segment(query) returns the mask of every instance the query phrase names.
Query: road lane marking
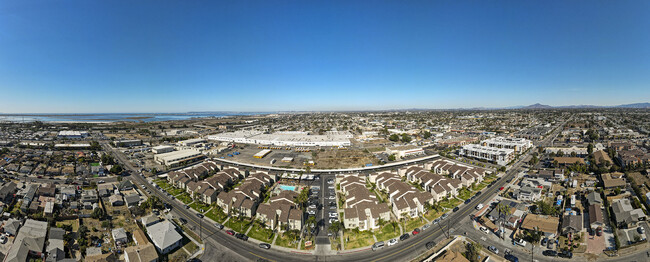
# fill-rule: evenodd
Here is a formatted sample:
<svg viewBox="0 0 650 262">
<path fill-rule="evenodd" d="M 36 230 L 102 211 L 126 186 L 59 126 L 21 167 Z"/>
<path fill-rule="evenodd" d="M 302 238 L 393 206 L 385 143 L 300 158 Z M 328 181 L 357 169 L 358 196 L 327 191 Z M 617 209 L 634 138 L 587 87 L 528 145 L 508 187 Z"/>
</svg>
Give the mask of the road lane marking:
<svg viewBox="0 0 650 262">
<path fill-rule="evenodd" d="M 274 262 L 276 261 L 274 260 L 272 260 L 256 254 L 252 252 L 248 252 L 251 254 L 259 258 Z"/>
</svg>

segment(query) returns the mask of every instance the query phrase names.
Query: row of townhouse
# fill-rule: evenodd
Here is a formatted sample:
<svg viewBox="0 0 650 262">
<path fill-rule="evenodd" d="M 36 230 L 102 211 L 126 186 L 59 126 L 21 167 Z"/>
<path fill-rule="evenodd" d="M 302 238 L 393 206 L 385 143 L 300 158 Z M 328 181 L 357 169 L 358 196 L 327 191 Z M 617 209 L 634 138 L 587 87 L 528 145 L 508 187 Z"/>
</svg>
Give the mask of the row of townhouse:
<svg viewBox="0 0 650 262">
<path fill-rule="evenodd" d="M 486 170 L 481 168 L 468 166 L 457 163 L 449 160 L 443 159 L 439 159 L 432 162 L 430 168 L 434 173 L 438 174 L 447 175 L 455 179 L 459 179 L 464 187 L 468 187 L 475 183 L 479 183 L 483 181 L 483 179 L 486 174 Z"/>
<path fill-rule="evenodd" d="M 384 172 L 376 176 L 375 178 L 377 189 L 384 191 L 390 196 L 388 200 L 391 204 L 393 213 L 399 219 L 405 218 L 406 216 L 411 217 L 416 217 L 425 212 L 425 203 L 433 204 L 434 199 L 432 195 L 428 193 L 420 191 L 414 187 L 402 181 L 398 174 L 388 172 Z"/>
<path fill-rule="evenodd" d="M 252 218 L 255 214 L 258 205 L 261 199 L 262 193 L 266 191 L 277 179 L 277 177 L 264 172 L 257 172 L 251 174 L 244 180 L 242 184 L 230 191 L 218 194 L 216 204 L 221 207 L 227 215 L 228 214 L 233 213 L 245 217 Z"/>
<path fill-rule="evenodd" d="M 185 189 L 188 183 L 191 181 L 197 182 L 208 176 L 211 172 L 215 172 L 219 170 L 218 166 L 214 162 L 208 161 L 203 162 L 203 163 L 175 171 L 169 172 L 167 176 L 168 182 L 172 185 L 179 188 Z"/>
<path fill-rule="evenodd" d="M 277 227 L 280 231 L 289 230 L 301 230 L 303 222 L 303 212 L 297 208 L 295 201 L 299 194 L 295 191 L 283 190 L 277 195 L 270 198 L 268 203 L 260 204 L 257 209 L 256 214 L 256 218 L 262 222 L 268 227 L 274 231 Z"/>
<path fill-rule="evenodd" d="M 376 196 L 369 191 L 366 187 L 365 179 L 356 175 L 349 175 L 337 177 L 341 190 L 346 195 L 345 202 L 344 217 L 343 221 L 345 228 L 359 228 L 359 230 L 368 230 L 379 229 L 379 220 L 390 221 L 390 210 L 386 204 L 379 203 Z"/>
<path fill-rule="evenodd" d="M 216 196 L 221 192 L 225 191 L 227 187 L 235 183 L 245 176 L 245 173 L 233 168 L 227 168 L 218 172 L 213 176 L 198 182 L 190 181 L 185 188 L 187 193 L 193 198 L 210 205 L 216 200 Z"/>
</svg>

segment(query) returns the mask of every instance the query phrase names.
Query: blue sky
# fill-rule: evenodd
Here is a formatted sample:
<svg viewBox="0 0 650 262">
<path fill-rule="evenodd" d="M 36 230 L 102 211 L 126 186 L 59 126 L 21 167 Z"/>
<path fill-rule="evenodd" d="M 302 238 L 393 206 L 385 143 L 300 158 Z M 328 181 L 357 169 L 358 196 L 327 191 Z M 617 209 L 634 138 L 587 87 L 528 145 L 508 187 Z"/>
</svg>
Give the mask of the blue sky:
<svg viewBox="0 0 650 262">
<path fill-rule="evenodd" d="M 0 113 L 152 112 L 318 110 L 495 107 L 540 103 L 554 105 L 584 104 L 609 105 L 650 101 L 650 1 L 90 1 L 11 1 L 0 2 Z"/>
</svg>

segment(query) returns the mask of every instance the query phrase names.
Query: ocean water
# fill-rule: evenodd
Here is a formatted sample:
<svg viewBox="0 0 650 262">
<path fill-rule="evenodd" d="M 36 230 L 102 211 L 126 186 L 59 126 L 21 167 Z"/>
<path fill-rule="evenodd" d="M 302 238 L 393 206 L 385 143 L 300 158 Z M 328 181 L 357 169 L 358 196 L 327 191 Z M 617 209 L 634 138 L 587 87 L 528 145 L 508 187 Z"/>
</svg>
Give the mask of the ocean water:
<svg viewBox="0 0 650 262">
<path fill-rule="evenodd" d="M 186 120 L 194 118 L 218 118 L 227 116 L 250 115 L 269 114 L 269 112 L 239 113 L 220 112 L 216 113 L 127 113 L 117 114 L 113 113 L 99 114 L 0 114 L 0 122 L 31 122 L 35 121 L 48 122 L 98 122 L 119 122 L 123 121 L 138 122 L 168 121 L 175 120 Z"/>
</svg>

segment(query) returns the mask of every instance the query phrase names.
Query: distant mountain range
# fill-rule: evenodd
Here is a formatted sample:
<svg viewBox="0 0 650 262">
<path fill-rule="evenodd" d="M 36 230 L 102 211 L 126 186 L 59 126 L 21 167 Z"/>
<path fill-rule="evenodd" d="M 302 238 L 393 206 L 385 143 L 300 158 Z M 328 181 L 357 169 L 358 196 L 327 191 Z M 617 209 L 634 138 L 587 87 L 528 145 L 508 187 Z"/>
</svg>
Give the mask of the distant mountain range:
<svg viewBox="0 0 650 262">
<path fill-rule="evenodd" d="M 650 103 L 645 102 L 647 103 L 638 103 L 628 104 L 613 106 L 606 106 L 584 105 L 580 105 L 558 106 L 553 106 L 545 105 L 537 103 L 532 105 L 519 107 L 519 109 L 556 109 L 589 108 L 650 108 Z"/>
</svg>

